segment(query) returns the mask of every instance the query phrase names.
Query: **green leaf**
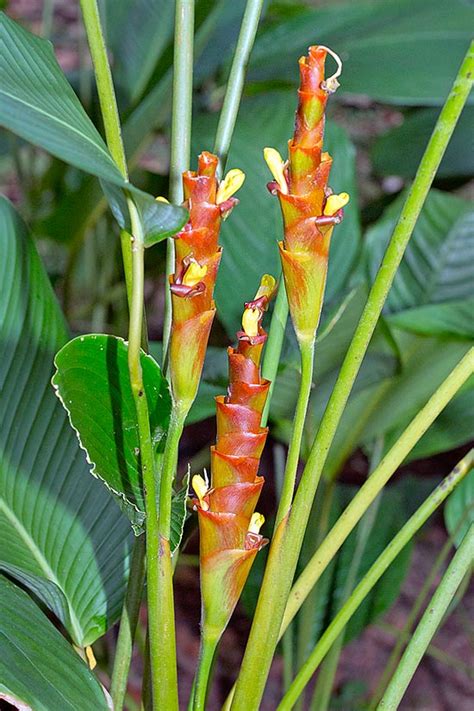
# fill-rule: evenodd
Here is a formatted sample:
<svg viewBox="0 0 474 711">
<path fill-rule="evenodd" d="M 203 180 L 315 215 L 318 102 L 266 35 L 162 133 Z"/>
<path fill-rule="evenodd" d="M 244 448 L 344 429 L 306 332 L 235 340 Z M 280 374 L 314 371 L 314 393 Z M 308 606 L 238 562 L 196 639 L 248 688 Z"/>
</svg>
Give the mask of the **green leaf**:
<svg viewBox="0 0 474 711">
<path fill-rule="evenodd" d="M 446 526 L 450 534 L 454 538 L 456 546 L 459 546 L 463 539 L 469 528 L 474 522 L 474 470 L 471 471 L 456 487 L 449 497 L 444 509 L 444 514 Z"/>
<path fill-rule="evenodd" d="M 110 707 L 103 688 L 88 667 L 25 592 L 0 575 L 0 633 L 2 653 L 0 657 L 0 696 L 21 709 L 29 708 L 38 711 L 49 711 L 56 709 L 75 711 L 80 708 L 106 711 Z"/>
<path fill-rule="evenodd" d="M 122 339 L 113 336 L 92 334 L 75 338 L 64 346 L 55 357 L 56 372 L 52 382 L 83 448 L 92 467 L 91 473 L 103 481 L 106 486 L 115 496 L 129 518 L 136 533 L 140 534 L 145 516 L 145 504 L 141 471 L 138 427 L 128 368 L 128 346 Z M 156 361 L 150 356 L 142 352 L 141 361 L 145 394 L 148 404 L 152 437 L 157 449 L 162 449 L 168 426 L 171 408 L 171 400 L 167 384 Z"/>
<path fill-rule="evenodd" d="M 54 354 L 67 340 L 66 328 L 48 279 L 24 224 L 8 201 L 0 197 L 0 233 L 2 248 L 0 269 L 0 566 L 33 590 L 59 617 L 77 644 L 83 646 L 91 643 L 103 634 L 119 617 L 127 578 L 130 532 L 129 523 L 103 487 L 89 476 L 87 463 L 50 384 Z"/>
<path fill-rule="evenodd" d="M 188 219 L 187 209 L 157 200 L 147 193 L 132 187 L 131 194 L 140 215 L 144 233 L 144 239 L 145 247 L 149 247 L 173 235 L 183 227 Z M 132 234 L 133 231 L 126 196 L 123 190 L 112 184 L 101 180 L 101 186 L 110 206 L 112 212 L 120 227 Z"/>
<path fill-rule="evenodd" d="M 124 181 L 105 144 L 80 103 L 58 64 L 51 43 L 30 33 L 3 13 L 0 13 L 0 37 L 2 44 L 2 51 L 0 55 L 0 123 L 21 137 L 41 147 L 65 161 L 116 185 L 123 185 Z"/>
<path fill-rule="evenodd" d="M 156 202 L 153 197 L 137 189 L 123 178 L 99 133 L 87 115 L 57 62 L 50 43 L 30 33 L 5 15 L 0 12 L 0 37 L 3 47 L 0 57 L 0 124 L 27 140 L 43 148 L 59 158 L 101 179 L 103 187 L 114 214 L 120 225 L 130 230 L 129 217 L 124 190 L 132 194 L 143 217 L 147 247 L 176 232 L 186 223 L 187 213 L 183 208 Z"/>
<path fill-rule="evenodd" d="M 281 270 L 277 243 L 282 237 L 282 222 L 277 199 L 269 194 L 266 185 L 272 179 L 263 158 L 263 148 L 268 145 L 278 148 L 284 156 L 287 150 L 286 144 L 293 131 L 296 95 L 287 91 L 244 100 L 240 111 L 227 164 L 228 169 L 238 167 L 246 173 L 246 180 L 238 195 L 240 203 L 223 225 L 221 232 L 223 255 L 217 281 L 216 296 L 219 316 L 232 339 L 239 327 L 243 305 L 256 291 L 262 274 L 266 272 L 279 277 Z M 360 245 L 360 233 L 354 172 L 355 168 L 354 149 L 342 128 L 329 122 L 326 133 L 325 148 L 334 158 L 330 182 L 335 191 L 348 191 L 351 195 L 351 201 L 345 211 L 344 221 L 335 230 L 331 247 L 327 293 L 329 300 L 344 286 Z M 216 115 L 200 114 L 194 124 L 194 154 L 212 146 L 216 122 Z"/>
<path fill-rule="evenodd" d="M 426 304 L 437 304 L 472 297 L 472 286 L 474 279 L 474 211 L 470 210 L 468 202 L 452 195 L 432 189 L 428 196 L 388 296 L 385 307 L 386 312 L 394 313 Z M 370 280 L 373 281 L 401 210 L 405 196 L 401 195 L 386 211 L 378 222 L 368 232 L 364 247 L 364 253 Z"/>
<path fill-rule="evenodd" d="M 286 22 L 272 26 L 257 39 L 251 62 L 254 72 L 249 75 L 259 79 L 275 78 L 297 82 L 296 62 L 307 50 L 308 45 L 319 43 L 329 46 L 340 55 L 344 63 L 339 96 L 345 94 L 367 95 L 379 101 L 398 104 L 435 106 L 443 104 L 471 39 L 471 31 L 474 21 L 474 10 L 468 3 L 458 0 L 447 3 L 443 0 L 374 0 L 368 2 L 333 4 L 300 14 Z"/>
<path fill-rule="evenodd" d="M 384 175 L 397 175 L 408 178 L 414 177 L 422 156 L 439 114 L 439 109 L 423 109 L 405 117 L 402 125 L 391 130 L 379 138 L 373 147 L 372 156 L 375 170 Z M 467 106 L 463 111 L 457 124 L 442 161 L 437 171 L 437 179 L 459 176 L 471 176 L 474 172 L 474 152 L 470 147 L 472 143 L 472 126 L 474 122 L 474 107 Z"/>
<path fill-rule="evenodd" d="M 466 299 L 437 304 L 430 304 L 416 308 L 408 309 L 390 316 L 386 319 L 392 326 L 423 335 L 474 339 L 474 297 Z"/>
</svg>

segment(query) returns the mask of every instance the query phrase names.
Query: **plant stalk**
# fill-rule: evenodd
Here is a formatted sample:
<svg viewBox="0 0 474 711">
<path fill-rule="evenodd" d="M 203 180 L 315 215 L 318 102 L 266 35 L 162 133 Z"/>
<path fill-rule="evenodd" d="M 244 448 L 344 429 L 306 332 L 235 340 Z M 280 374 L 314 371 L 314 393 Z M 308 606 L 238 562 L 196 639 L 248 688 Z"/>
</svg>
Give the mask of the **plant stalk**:
<svg viewBox="0 0 474 711">
<path fill-rule="evenodd" d="M 220 159 L 220 173 L 224 171 L 238 113 L 249 59 L 254 43 L 263 5 L 263 0 L 247 0 L 245 11 L 243 16 L 239 35 L 228 80 L 226 92 L 217 128 L 215 141 L 214 152 Z"/>
<path fill-rule="evenodd" d="M 392 283 L 435 175 L 470 91 L 474 66 L 474 41 L 463 62 L 439 117 L 423 157 L 371 290 L 364 310 L 348 350 L 316 436 L 294 500 L 291 515 L 285 532 L 276 537 L 272 544 L 257 607 L 238 679 L 232 707 L 235 711 L 251 711 L 259 707 L 278 638 L 280 624 L 296 567 L 311 507 L 330 447 Z M 282 546 L 281 551 L 272 551 L 276 545 Z"/>
<path fill-rule="evenodd" d="M 290 688 L 283 698 L 278 707 L 278 711 L 289 711 L 292 707 L 331 647 L 365 598 L 400 552 L 432 514 L 441 504 L 472 467 L 474 450 L 473 449 L 435 489 L 411 517 L 376 560 L 324 633 L 307 660 L 295 678 Z"/>
<path fill-rule="evenodd" d="M 96 79 L 97 88 L 108 148 L 124 179 L 128 180 L 127 163 L 122 138 L 120 121 L 111 72 L 97 4 L 96 0 L 81 0 L 81 8 Z M 116 711 L 122 709 L 133 648 L 133 639 L 137 624 L 144 580 L 146 546 L 143 537 L 135 540 L 126 595 L 123 606 L 112 677 L 112 695 Z M 139 357 L 140 341 L 136 342 L 136 333 L 137 327 L 141 337 L 146 330 L 143 303 L 143 254 L 141 268 L 138 263 L 143 246 L 139 247 L 139 252 L 134 256 L 131 243 L 135 239 L 122 230 L 121 235 L 121 245 L 130 317 L 130 332 L 133 336 L 134 357 L 135 361 L 134 371 L 140 371 Z M 137 221 L 138 217 L 133 203 L 129 200 L 130 213 L 131 219 Z M 135 271 L 141 278 L 141 297 L 134 281 Z M 137 238 L 142 235 L 139 219 L 136 226 Z M 141 302 L 141 314 L 137 317 L 137 307 Z M 145 428 L 149 430 L 148 415 Z M 146 439 L 146 430 L 140 435 Z M 148 340 L 145 333 L 144 344 Z M 130 371 L 132 384 L 132 371 Z M 151 471 L 153 477 L 153 465 Z"/>
<path fill-rule="evenodd" d="M 172 203 L 179 204 L 183 202 L 182 173 L 189 169 L 190 160 L 192 112 L 193 68 L 194 14 L 194 0 L 176 0 L 173 77 L 171 129 L 170 176 L 169 196 Z M 168 278 L 174 272 L 175 250 L 173 238 L 167 238 L 165 286 L 165 305 L 163 335 L 163 371 L 167 373 L 167 361 L 172 319 L 172 306 Z"/>
<path fill-rule="evenodd" d="M 426 609 L 418 626 L 414 633 L 378 707 L 379 711 L 396 711 L 413 676 L 428 646 L 440 625 L 447 610 L 466 574 L 472 565 L 473 561 L 474 539 L 474 524 L 471 525 Z"/>
<path fill-rule="evenodd" d="M 343 512 L 307 565 L 291 590 L 282 624 L 282 632 L 297 612 L 301 604 L 347 537 L 394 473 L 415 445 L 440 413 L 472 373 L 474 365 L 474 348 L 471 348 L 431 397 L 425 405 L 410 423 Z"/>
<path fill-rule="evenodd" d="M 203 633 L 201 640 L 201 647 L 197 673 L 195 683 L 194 693 L 192 697 L 192 707 L 193 711 L 205 711 L 209 680 L 212 671 L 213 661 L 219 639 L 215 637 L 210 637 Z"/>
<path fill-rule="evenodd" d="M 292 434 L 287 457 L 280 500 L 276 516 L 275 529 L 288 514 L 291 506 L 296 480 L 297 471 L 307 409 L 312 387 L 312 381 L 314 357 L 314 341 L 310 342 L 304 342 L 300 343 L 301 365 L 301 377 L 299 394 L 294 417 Z"/>
<path fill-rule="evenodd" d="M 262 371 L 262 377 L 270 381 L 270 385 L 266 402 L 262 415 L 261 427 L 265 427 L 267 423 L 269 414 L 271 400 L 275 384 L 281 353 L 289 311 L 288 303 L 284 281 L 281 275 L 276 299 L 269 330 L 267 343 L 265 349 Z"/>
<path fill-rule="evenodd" d="M 145 536 L 141 535 L 135 540 L 133 548 L 127 589 L 122 611 L 118 636 L 116 646 L 110 691 L 115 711 L 121 711 L 124 704 L 127 686 L 127 681 L 133 649 L 133 643 L 137 626 L 140 606 L 142 598 L 145 575 Z"/>
</svg>

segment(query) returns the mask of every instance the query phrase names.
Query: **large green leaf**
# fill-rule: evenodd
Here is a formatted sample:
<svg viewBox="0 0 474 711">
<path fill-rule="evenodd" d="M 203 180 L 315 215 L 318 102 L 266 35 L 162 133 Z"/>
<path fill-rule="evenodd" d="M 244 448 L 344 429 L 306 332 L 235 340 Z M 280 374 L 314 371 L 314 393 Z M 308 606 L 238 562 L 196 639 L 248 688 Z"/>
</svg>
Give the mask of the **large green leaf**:
<svg viewBox="0 0 474 711">
<path fill-rule="evenodd" d="M 47 277 L 24 224 L 8 201 L 0 198 L 0 237 L 2 248 L 0 273 L 0 565 L 35 591 L 63 622 L 77 644 L 86 645 L 98 638 L 119 617 L 127 577 L 130 528 L 127 520 L 101 485 L 90 477 L 86 461 L 50 383 L 54 355 L 67 339 L 66 328 Z"/>
<path fill-rule="evenodd" d="M 268 193 L 266 186 L 271 177 L 263 158 L 263 147 L 268 146 L 277 147 L 284 156 L 287 150 L 286 143 L 293 131 L 296 97 L 293 93 L 279 92 L 273 94 L 246 100 L 242 104 L 228 160 L 228 168 L 240 167 L 246 174 L 246 180 L 238 195 L 240 202 L 221 229 L 221 242 L 224 249 L 217 282 L 216 295 L 219 316 L 232 339 L 239 326 L 243 305 L 256 291 L 262 274 L 266 272 L 278 276 L 281 270 L 277 242 L 282 236 L 282 224 L 278 201 Z M 327 297 L 332 298 L 346 281 L 360 244 L 360 234 L 354 173 L 354 149 L 343 129 L 330 122 L 327 126 L 325 147 L 332 155 L 334 160 L 330 182 L 335 191 L 348 191 L 351 195 L 351 201 L 345 211 L 344 221 L 335 230 L 331 248 Z M 216 121 L 215 115 L 202 114 L 195 120 L 194 137 L 194 153 L 210 148 L 213 144 Z"/>
<path fill-rule="evenodd" d="M 145 504 L 141 471 L 139 438 L 135 404 L 131 389 L 128 365 L 128 346 L 122 339 L 113 336 L 92 334 L 75 338 L 64 346 L 55 357 L 56 372 L 52 381 L 58 395 L 69 416 L 71 424 L 75 431 L 92 467 L 91 473 L 102 480 L 123 507 L 137 533 L 141 531 L 145 515 Z M 170 417 L 171 401 L 167 384 L 156 361 L 150 356 L 142 352 L 141 359 L 145 395 L 148 404 L 152 437 L 157 449 L 162 449 Z"/>
<path fill-rule="evenodd" d="M 391 130 L 376 141 L 372 153 L 375 170 L 384 175 L 398 175 L 409 178 L 414 177 L 422 156 L 439 114 L 439 109 L 427 108 L 406 116 L 402 125 Z M 463 111 L 448 146 L 442 161 L 437 171 L 437 178 L 446 178 L 456 176 L 468 176 L 474 173 L 474 152 L 472 148 L 472 126 L 474 122 L 474 107 L 467 106 Z"/>
<path fill-rule="evenodd" d="M 260 79 L 267 78 L 297 80 L 295 69 L 298 58 L 307 51 L 308 45 L 318 43 L 328 45 L 342 57 L 344 65 L 339 94 L 361 94 L 385 102 L 412 105 L 442 105 L 447 95 L 470 41 L 474 19 L 474 8 L 462 0 L 452 0 L 448 3 L 443 0 L 374 0 L 365 2 L 343 4 L 335 3 L 297 15 L 286 22 L 276 24 L 263 33 L 257 41 L 252 58 L 253 76 Z"/>
<path fill-rule="evenodd" d="M 84 110 L 58 64 L 50 43 L 30 33 L 3 13 L 0 13 L 0 35 L 2 50 L 0 54 L 0 123 L 25 139 L 42 147 L 54 155 L 84 170 L 112 183 L 123 185 L 123 179 L 104 142 Z"/>
<path fill-rule="evenodd" d="M 51 44 L 27 31 L 4 14 L 0 12 L 0 38 L 2 45 L 0 56 L 0 124 L 27 140 L 43 148 L 59 158 L 101 179 L 112 209 L 120 225 L 130 230 L 129 217 L 124 191 L 131 192 L 144 220 L 147 243 L 152 244 L 178 231 L 187 219 L 186 211 L 181 208 L 155 201 L 152 196 L 142 192 L 124 180 L 100 135 L 87 115 L 57 62 Z"/>
<path fill-rule="evenodd" d="M 470 210 L 468 202 L 452 195 L 432 189 L 428 196 L 401 264 L 389 293 L 385 308 L 386 312 L 394 313 L 426 304 L 447 302 L 473 297 L 474 267 L 474 211 Z M 380 220 L 368 232 L 364 246 L 366 262 L 370 280 L 374 279 L 404 202 L 404 195 L 401 195 L 386 211 Z"/>
<path fill-rule="evenodd" d="M 7 700 L 17 708 L 39 711 L 90 709 L 97 711 L 106 710 L 110 708 L 103 689 L 94 675 L 83 661 L 24 591 L 0 574 L 0 645 L 2 652 L 0 656 L 0 697 Z"/>
<path fill-rule="evenodd" d="M 428 304 L 417 308 L 407 309 L 398 313 L 390 315 L 387 320 L 392 326 L 423 335 L 464 338 L 474 339 L 474 297 L 437 304 Z"/>
</svg>

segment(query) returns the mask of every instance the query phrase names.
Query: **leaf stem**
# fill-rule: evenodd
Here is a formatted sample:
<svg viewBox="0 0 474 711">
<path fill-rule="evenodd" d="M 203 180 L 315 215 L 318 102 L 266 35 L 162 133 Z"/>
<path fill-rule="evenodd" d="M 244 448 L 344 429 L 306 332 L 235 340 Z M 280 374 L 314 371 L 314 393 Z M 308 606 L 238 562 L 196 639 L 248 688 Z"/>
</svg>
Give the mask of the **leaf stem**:
<svg viewBox="0 0 474 711">
<path fill-rule="evenodd" d="M 82 13 L 95 73 L 100 105 L 108 148 L 124 179 L 128 180 L 128 173 L 126 159 L 122 139 L 120 122 L 113 83 L 104 37 L 102 31 L 98 6 L 96 0 L 80 0 Z"/>
<path fill-rule="evenodd" d="M 110 693 L 113 701 L 114 711 L 122 711 L 125 699 L 130 662 L 132 655 L 133 643 L 137 626 L 144 585 L 145 573 L 145 536 L 141 535 L 134 541 L 126 595 L 122 610 L 118 637 L 116 646 Z"/>
<path fill-rule="evenodd" d="M 293 586 L 289 597 L 282 624 L 282 632 L 293 618 L 305 598 L 347 537 L 394 473 L 428 428 L 472 373 L 474 364 L 474 348 L 471 348 L 435 392 L 407 427 L 397 441 L 387 453 L 338 519 Z"/>
<path fill-rule="evenodd" d="M 293 428 L 288 452 L 279 505 L 276 516 L 275 529 L 288 513 L 291 506 L 294 491 L 306 413 L 311 392 L 314 357 L 314 339 L 312 342 L 300 342 L 301 368 L 301 377 L 299 393 L 293 423 Z"/>
<path fill-rule="evenodd" d="M 413 676 L 428 646 L 440 625 L 447 610 L 465 575 L 473 563 L 474 525 L 472 523 L 425 611 L 419 624 L 412 637 L 384 695 L 378 707 L 379 710 L 396 711 Z"/>
<path fill-rule="evenodd" d="M 270 325 L 267 343 L 265 349 L 262 372 L 262 377 L 270 381 L 270 385 L 266 402 L 262 416 L 261 426 L 265 427 L 267 423 L 269 414 L 271 400 L 275 384 L 289 311 L 288 303 L 284 281 L 281 277 Z"/>
<path fill-rule="evenodd" d="M 392 283 L 441 160 L 470 91 L 474 66 L 474 41 L 461 66 L 432 134 L 371 290 L 364 310 L 348 350 L 316 436 L 294 500 L 287 531 L 278 538 L 282 550 L 275 553 L 270 552 L 266 571 L 238 680 L 232 708 L 239 711 L 257 709 L 261 700 L 279 634 L 278 629 L 295 571 L 312 504 L 330 447 Z"/>
<path fill-rule="evenodd" d="M 183 202 L 182 179 L 182 173 L 188 169 L 190 162 L 192 110 L 193 70 L 194 12 L 194 0 L 176 0 L 173 77 L 171 131 L 170 176 L 169 198 L 172 203 L 179 204 Z M 163 371 L 167 372 L 167 360 L 172 318 L 171 294 L 169 289 L 168 278 L 174 271 L 175 250 L 173 237 L 167 239 L 165 294 L 165 305 L 163 335 Z"/>
<path fill-rule="evenodd" d="M 214 148 L 214 153 L 220 158 L 220 172 L 224 171 L 240 105 L 248 62 L 254 43 L 263 5 L 263 0 L 247 0 L 245 11 L 243 16 L 239 35 L 228 80 L 225 96 L 218 123 Z"/>
<path fill-rule="evenodd" d="M 306 662 L 296 676 L 290 688 L 283 698 L 278 707 L 278 711 L 287 711 L 291 709 L 308 682 L 329 650 L 362 602 L 400 552 L 432 514 L 441 504 L 472 467 L 474 450 L 473 449 L 435 489 L 411 517 L 376 560 L 324 633 Z"/>
</svg>

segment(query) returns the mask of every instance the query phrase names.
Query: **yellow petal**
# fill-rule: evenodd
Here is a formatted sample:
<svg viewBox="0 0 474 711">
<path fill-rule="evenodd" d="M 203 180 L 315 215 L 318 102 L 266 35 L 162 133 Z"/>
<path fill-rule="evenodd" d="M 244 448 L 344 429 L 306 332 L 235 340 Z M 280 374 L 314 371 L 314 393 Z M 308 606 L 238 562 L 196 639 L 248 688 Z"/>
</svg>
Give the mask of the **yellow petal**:
<svg viewBox="0 0 474 711">
<path fill-rule="evenodd" d="M 92 671 L 95 668 L 97 663 L 91 646 L 86 646 L 85 651 L 86 656 L 89 667 Z"/>
<path fill-rule="evenodd" d="M 216 197 L 216 205 L 224 202 L 237 192 L 245 181 L 245 174 L 239 169 L 231 169 L 220 183 Z"/>
<path fill-rule="evenodd" d="M 250 533 L 259 534 L 260 530 L 264 523 L 265 519 L 263 515 L 259 513 L 255 512 L 252 516 L 249 525 L 248 532 Z"/>
<path fill-rule="evenodd" d="M 326 203 L 324 210 L 324 215 L 328 216 L 332 216 L 342 208 L 349 202 L 350 197 L 348 193 L 342 193 L 338 194 L 331 195 L 327 198 Z"/>
<path fill-rule="evenodd" d="M 258 335 L 259 326 L 259 322 L 261 317 L 261 313 L 260 309 L 256 308 L 248 308 L 244 310 L 242 318 L 242 325 L 243 329 L 247 336 L 252 338 Z"/>
<path fill-rule="evenodd" d="M 201 281 L 203 277 L 207 274 L 207 266 L 205 265 L 201 266 L 196 260 L 192 260 L 189 265 L 183 277 L 183 284 L 187 286 L 194 286 Z"/>
<path fill-rule="evenodd" d="M 156 201 L 165 203 L 169 204 L 169 200 L 162 196 L 159 196 L 155 198 Z"/>
<path fill-rule="evenodd" d="M 273 276 L 268 274 L 264 274 L 261 279 L 260 285 L 258 290 L 255 296 L 255 300 L 262 296 L 266 296 L 270 299 L 276 288 L 276 281 Z"/>
<path fill-rule="evenodd" d="M 278 150 L 267 146 L 264 150 L 264 158 L 275 180 L 278 184 L 282 192 L 286 194 L 288 193 L 288 188 L 284 172 L 285 164 Z"/>
<path fill-rule="evenodd" d="M 205 495 L 207 494 L 208 488 L 207 484 L 203 477 L 199 475 L 194 475 L 192 478 L 192 486 L 199 500 L 201 508 L 204 510 L 208 510 L 209 507 L 207 503 L 204 499 Z"/>
</svg>

